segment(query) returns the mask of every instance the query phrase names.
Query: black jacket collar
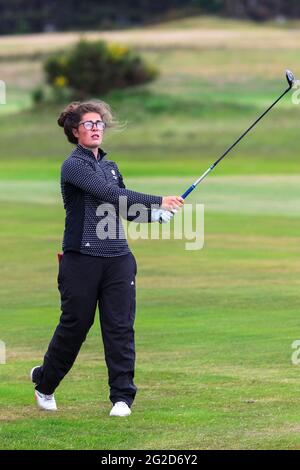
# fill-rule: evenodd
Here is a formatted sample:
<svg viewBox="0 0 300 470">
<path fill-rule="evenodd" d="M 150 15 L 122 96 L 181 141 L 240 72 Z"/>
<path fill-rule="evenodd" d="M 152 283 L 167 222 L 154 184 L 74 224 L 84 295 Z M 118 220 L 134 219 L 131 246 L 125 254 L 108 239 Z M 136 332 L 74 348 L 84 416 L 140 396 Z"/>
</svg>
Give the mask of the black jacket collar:
<svg viewBox="0 0 300 470">
<path fill-rule="evenodd" d="M 81 146 L 83 145 L 78 144 L 76 148 L 76 152 L 78 155 L 78 153 L 82 156 L 87 156 L 85 157 L 91 158 L 95 161 L 96 159 L 94 153 L 90 150 L 85 147 Z M 103 159 L 107 154 L 103 149 L 99 148 L 98 151 L 97 161 L 99 161 Z"/>
</svg>

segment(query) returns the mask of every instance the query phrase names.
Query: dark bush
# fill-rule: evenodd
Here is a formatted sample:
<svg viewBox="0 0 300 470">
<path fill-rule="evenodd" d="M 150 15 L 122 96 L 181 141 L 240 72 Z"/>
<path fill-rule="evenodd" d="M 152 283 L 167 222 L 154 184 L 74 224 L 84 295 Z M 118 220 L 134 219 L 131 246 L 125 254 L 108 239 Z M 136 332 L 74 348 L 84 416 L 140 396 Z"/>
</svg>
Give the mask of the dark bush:
<svg viewBox="0 0 300 470">
<path fill-rule="evenodd" d="M 45 70 L 48 83 L 55 88 L 60 88 L 67 87 L 75 92 L 77 98 L 84 98 L 91 95 L 102 95 L 113 89 L 123 88 L 147 82 L 152 80 L 159 74 L 156 68 L 145 63 L 141 57 L 127 47 L 119 44 L 109 44 L 103 41 L 89 42 L 91 41 L 82 40 L 66 53 L 57 53 L 49 57 L 45 63 Z"/>
</svg>

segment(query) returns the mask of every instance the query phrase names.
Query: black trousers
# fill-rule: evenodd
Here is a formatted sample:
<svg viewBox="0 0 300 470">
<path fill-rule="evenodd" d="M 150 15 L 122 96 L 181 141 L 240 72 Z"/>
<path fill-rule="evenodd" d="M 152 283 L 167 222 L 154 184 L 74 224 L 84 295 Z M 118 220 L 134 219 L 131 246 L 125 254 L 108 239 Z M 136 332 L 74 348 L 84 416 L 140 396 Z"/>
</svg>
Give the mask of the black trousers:
<svg viewBox="0 0 300 470">
<path fill-rule="evenodd" d="M 102 257 L 95 257 L 75 252 L 65 252 L 59 264 L 58 286 L 61 296 L 61 317 L 45 355 L 43 364 L 38 371 L 37 390 L 45 394 L 52 394 L 61 381 L 71 368 L 87 335 L 94 321 L 97 304 L 99 309 L 101 329 L 110 389 L 110 400 L 114 403 L 118 401 L 125 401 L 130 407 L 137 391 L 133 381 L 135 358 L 134 330 L 135 310 L 135 277 L 137 270 L 136 262 L 132 252 L 126 255 L 108 258 Z"/>
</svg>

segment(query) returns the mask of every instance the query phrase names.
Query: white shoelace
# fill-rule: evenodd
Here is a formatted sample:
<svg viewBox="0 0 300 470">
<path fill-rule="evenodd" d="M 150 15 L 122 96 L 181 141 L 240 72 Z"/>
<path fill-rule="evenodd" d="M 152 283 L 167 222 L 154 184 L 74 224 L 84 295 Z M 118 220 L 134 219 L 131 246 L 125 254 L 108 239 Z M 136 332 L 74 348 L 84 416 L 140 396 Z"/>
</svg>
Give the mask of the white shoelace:
<svg viewBox="0 0 300 470">
<path fill-rule="evenodd" d="M 126 403 L 122 401 L 118 402 L 115 404 L 124 408 L 129 406 L 126 404 L 128 403 Z"/>
<path fill-rule="evenodd" d="M 45 395 L 46 400 L 52 400 L 53 398 L 53 394 L 51 395 Z"/>
<path fill-rule="evenodd" d="M 52 394 L 53 395 L 49 395 L 43 394 L 37 391 L 37 392 L 41 399 L 42 398 L 43 398 L 47 400 L 52 400 L 54 395 Z"/>
</svg>

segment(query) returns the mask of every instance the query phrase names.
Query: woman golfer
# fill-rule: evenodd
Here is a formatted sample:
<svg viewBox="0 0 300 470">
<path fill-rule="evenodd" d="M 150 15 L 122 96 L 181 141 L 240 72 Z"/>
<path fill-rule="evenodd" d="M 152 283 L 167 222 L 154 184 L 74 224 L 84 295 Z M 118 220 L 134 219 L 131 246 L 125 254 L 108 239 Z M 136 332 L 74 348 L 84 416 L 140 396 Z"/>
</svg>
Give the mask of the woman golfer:
<svg viewBox="0 0 300 470">
<path fill-rule="evenodd" d="M 126 189 L 116 163 L 105 158 L 106 154 L 100 147 L 106 127 L 113 126 L 113 119 L 109 106 L 100 100 L 89 102 L 73 102 L 62 112 L 58 120 L 59 126 L 63 127 L 69 142 L 76 145 L 72 153 L 63 163 L 61 169 L 61 190 L 66 214 L 63 244 L 63 253 L 59 260 L 58 287 L 61 297 L 61 317 L 44 357 L 43 365 L 31 369 L 31 379 L 35 386 L 35 396 L 38 406 L 45 410 L 57 410 L 54 392 L 60 382 L 70 370 L 93 323 L 97 304 L 100 312 L 100 321 L 110 388 L 110 399 L 113 405 L 110 416 L 127 416 L 131 414 L 131 408 L 137 389 L 134 383 L 135 348 L 134 339 L 136 261 L 128 246 L 120 217 L 124 213 L 128 220 L 151 222 L 158 221 L 161 216 L 164 223 L 168 222 L 172 215 L 170 211 L 179 209 L 183 204 L 183 198 L 175 196 L 164 197 L 145 194 Z M 133 215 L 128 215 L 132 204 L 138 204 L 139 210 Z"/>
</svg>

